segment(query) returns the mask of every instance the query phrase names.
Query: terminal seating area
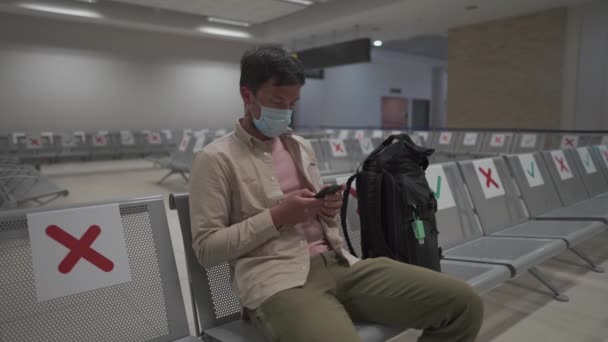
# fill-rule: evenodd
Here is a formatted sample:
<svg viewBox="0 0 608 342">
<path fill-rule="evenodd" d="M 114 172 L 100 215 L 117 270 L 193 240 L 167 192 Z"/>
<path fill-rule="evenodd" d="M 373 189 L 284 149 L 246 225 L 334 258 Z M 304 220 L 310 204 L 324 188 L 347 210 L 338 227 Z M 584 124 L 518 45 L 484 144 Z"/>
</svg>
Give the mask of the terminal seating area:
<svg viewBox="0 0 608 342">
<path fill-rule="evenodd" d="M 467 132 L 454 132 L 450 141 L 455 145 L 443 151 L 438 146 L 444 132 L 415 132 L 411 135 L 420 143 L 438 149 L 434 162 L 427 171 L 427 181 L 438 199 L 439 209 L 437 214 L 440 243 L 443 249 L 442 272 L 464 280 L 481 293 L 488 293 L 513 279 L 521 279 L 527 274 L 544 287 L 543 293 L 560 302 L 576 301 L 559 285 L 560 281 L 540 270 L 539 266 L 567 253 L 573 257 L 575 269 L 605 276 L 596 251 L 582 248 L 608 231 L 608 146 L 604 135 L 538 133 L 534 139 L 526 132 L 502 137 L 507 149 L 489 145 L 500 133 L 479 131 L 477 147 L 469 149 Z M 106 204 L 118 204 L 131 268 L 131 280 L 125 283 L 42 302 L 36 300 L 35 278 L 31 266 L 31 246 L 28 236 L 28 215 L 56 210 L 56 207 L 7 210 L 28 203 L 41 205 L 57 197 L 67 195 L 67 190 L 58 188 L 33 166 L 18 162 L 12 154 L 0 162 L 0 199 L 4 205 L 0 214 L 0 252 L 4 261 L 0 266 L 4 281 L 1 307 L 7 308 L 0 320 L 0 332 L 10 340 L 126 340 L 155 341 L 196 340 L 201 338 L 205 341 L 264 341 L 250 322 L 241 320 L 241 305 L 230 285 L 231 273 L 228 263 L 205 270 L 198 264 L 190 247 L 188 193 L 178 193 L 171 195 L 70 205 L 58 208 L 68 213 Z M 382 132 L 382 137 L 374 137 L 374 130 L 362 133 L 348 131 L 346 136 L 325 131 L 310 140 L 327 184 L 342 183 L 368 154 L 388 135 L 399 132 Z M 151 165 L 168 169 L 168 173 L 159 183 L 178 173 L 187 182 L 190 163 L 195 153 L 222 133 L 208 132 L 184 134 L 169 156 L 148 159 Z M 385 341 L 401 333 L 395 329 L 357 321 L 358 330 L 364 341 Z M 356 251 L 360 253 L 360 230 L 356 209 L 356 188 L 351 194 L 347 225 Z M 167 206 L 176 211 L 179 221 L 167 221 L 174 213 L 165 211 Z M 177 275 L 180 262 L 185 264 L 185 274 Z M 169 222 L 180 225 L 171 228 Z M 576 148 L 562 145 L 572 143 Z"/>
</svg>

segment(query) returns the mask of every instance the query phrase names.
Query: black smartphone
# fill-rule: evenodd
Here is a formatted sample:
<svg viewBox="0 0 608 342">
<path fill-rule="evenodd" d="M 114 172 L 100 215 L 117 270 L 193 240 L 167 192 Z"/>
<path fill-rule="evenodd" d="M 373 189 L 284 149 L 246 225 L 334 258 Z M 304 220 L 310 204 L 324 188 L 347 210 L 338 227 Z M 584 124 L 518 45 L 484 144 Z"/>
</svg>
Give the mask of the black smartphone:
<svg viewBox="0 0 608 342">
<path fill-rule="evenodd" d="M 315 194 L 314 198 L 319 199 L 321 199 L 330 194 L 336 193 L 342 190 L 342 185 L 332 185 L 334 186 L 330 186 L 323 189 L 316 194 Z"/>
</svg>

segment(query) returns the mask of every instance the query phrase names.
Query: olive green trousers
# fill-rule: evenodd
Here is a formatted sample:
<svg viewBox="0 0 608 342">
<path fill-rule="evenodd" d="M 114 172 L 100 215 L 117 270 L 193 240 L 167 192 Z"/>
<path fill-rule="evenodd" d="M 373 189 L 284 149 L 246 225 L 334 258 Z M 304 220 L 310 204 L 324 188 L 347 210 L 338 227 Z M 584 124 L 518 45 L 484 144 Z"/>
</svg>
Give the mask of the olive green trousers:
<svg viewBox="0 0 608 342">
<path fill-rule="evenodd" d="M 405 329 L 411 328 L 424 330 L 419 342 L 455 342 L 474 341 L 480 329 L 483 315 L 483 302 L 469 285 L 464 282 L 441 273 L 383 258 L 365 259 L 350 267 L 333 250 L 311 258 L 310 271 L 305 285 L 279 292 L 268 299 L 254 310 L 249 310 L 249 315 L 258 329 L 272 341 L 291 342 L 350 342 L 361 341 L 352 322 L 369 322 Z"/>
</svg>

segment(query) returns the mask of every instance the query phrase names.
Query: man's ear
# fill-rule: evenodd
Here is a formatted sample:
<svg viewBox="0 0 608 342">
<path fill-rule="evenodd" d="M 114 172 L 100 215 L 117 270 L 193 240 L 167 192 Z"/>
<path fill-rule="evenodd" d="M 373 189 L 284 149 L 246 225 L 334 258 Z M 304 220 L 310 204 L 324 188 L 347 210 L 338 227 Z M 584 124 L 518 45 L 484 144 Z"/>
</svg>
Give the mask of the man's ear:
<svg viewBox="0 0 608 342">
<path fill-rule="evenodd" d="M 240 88 L 240 93 L 242 98 L 245 105 L 250 105 L 252 101 L 252 94 L 250 90 L 247 87 L 243 86 L 241 87 Z"/>
</svg>

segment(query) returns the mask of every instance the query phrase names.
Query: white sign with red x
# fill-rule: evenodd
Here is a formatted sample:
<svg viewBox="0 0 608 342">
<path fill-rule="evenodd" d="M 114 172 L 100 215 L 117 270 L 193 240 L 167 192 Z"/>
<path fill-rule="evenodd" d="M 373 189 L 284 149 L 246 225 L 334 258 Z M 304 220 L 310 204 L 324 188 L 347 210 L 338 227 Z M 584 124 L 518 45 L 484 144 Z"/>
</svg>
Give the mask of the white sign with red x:
<svg viewBox="0 0 608 342">
<path fill-rule="evenodd" d="M 574 177 L 573 176 L 572 170 L 562 150 L 555 150 L 550 152 L 554 165 L 558 172 L 562 180 L 566 180 Z"/>
<path fill-rule="evenodd" d="M 506 134 L 500 133 L 496 133 L 491 135 L 490 146 L 495 147 L 503 147 L 505 143 L 506 138 Z"/>
<path fill-rule="evenodd" d="M 440 135 L 439 140 L 439 144 L 442 145 L 449 145 L 451 141 L 452 137 L 452 132 L 442 132 Z"/>
<path fill-rule="evenodd" d="M 162 142 L 160 133 L 156 132 L 149 132 L 147 136 L 148 143 L 152 145 L 160 145 L 161 143 Z"/>
<path fill-rule="evenodd" d="M 39 136 L 28 136 L 25 141 L 27 150 L 28 149 L 40 149 L 42 146 L 42 138 Z"/>
<path fill-rule="evenodd" d="M 332 155 L 334 157 L 344 157 L 348 156 L 344 141 L 340 139 L 329 139 L 330 146 Z"/>
<path fill-rule="evenodd" d="M 473 165 L 482 189 L 486 199 L 488 199 L 503 195 L 505 194 L 503 185 L 497 171 L 494 161 L 491 159 L 483 159 L 479 160 L 474 160 Z"/>
<path fill-rule="evenodd" d="M 37 298 L 39 302 L 127 282 L 131 280 L 128 257 L 118 204 L 104 205 L 27 214 L 27 220 Z"/>
<path fill-rule="evenodd" d="M 184 152 L 186 151 L 190 141 L 190 136 L 188 135 L 184 135 L 181 141 L 178 149 L 180 150 L 178 151 Z"/>
<path fill-rule="evenodd" d="M 579 137 L 574 135 L 565 135 L 562 137 L 561 144 L 561 149 L 574 148 L 578 147 L 579 139 Z"/>
<path fill-rule="evenodd" d="M 93 146 L 100 147 L 106 146 L 107 144 L 107 137 L 105 133 L 104 133 L 101 132 L 97 133 L 92 136 L 92 140 Z"/>
</svg>

